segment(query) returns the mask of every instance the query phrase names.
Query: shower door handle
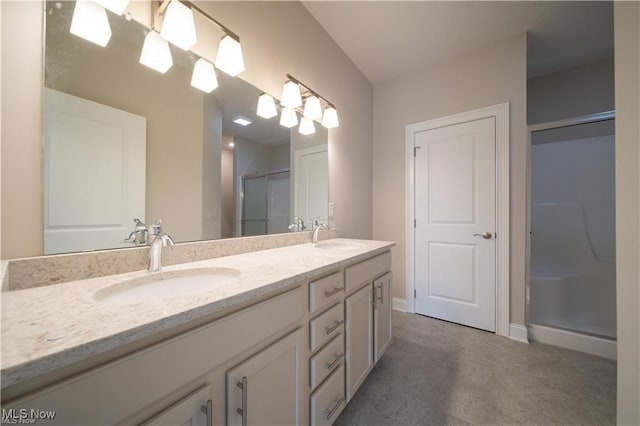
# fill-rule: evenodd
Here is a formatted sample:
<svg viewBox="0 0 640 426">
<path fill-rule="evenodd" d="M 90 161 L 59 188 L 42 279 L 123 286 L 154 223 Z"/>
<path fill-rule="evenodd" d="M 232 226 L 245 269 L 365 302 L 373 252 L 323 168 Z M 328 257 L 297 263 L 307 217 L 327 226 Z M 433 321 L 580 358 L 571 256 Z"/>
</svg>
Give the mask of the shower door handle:
<svg viewBox="0 0 640 426">
<path fill-rule="evenodd" d="M 491 239 L 493 235 L 492 234 L 491 232 L 485 232 L 481 233 L 476 233 L 472 235 L 475 236 L 481 236 L 485 239 Z"/>
</svg>

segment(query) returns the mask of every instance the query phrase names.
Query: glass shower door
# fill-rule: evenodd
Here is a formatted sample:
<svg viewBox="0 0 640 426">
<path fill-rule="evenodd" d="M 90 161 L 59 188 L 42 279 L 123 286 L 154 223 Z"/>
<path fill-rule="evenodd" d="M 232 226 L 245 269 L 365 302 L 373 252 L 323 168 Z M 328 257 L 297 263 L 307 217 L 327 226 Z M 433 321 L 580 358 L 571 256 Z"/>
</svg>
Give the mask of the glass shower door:
<svg viewBox="0 0 640 426">
<path fill-rule="evenodd" d="M 267 176 L 243 178 L 242 229 L 242 236 L 266 235 L 267 231 L 267 204 L 266 200 L 267 186 Z"/>
</svg>

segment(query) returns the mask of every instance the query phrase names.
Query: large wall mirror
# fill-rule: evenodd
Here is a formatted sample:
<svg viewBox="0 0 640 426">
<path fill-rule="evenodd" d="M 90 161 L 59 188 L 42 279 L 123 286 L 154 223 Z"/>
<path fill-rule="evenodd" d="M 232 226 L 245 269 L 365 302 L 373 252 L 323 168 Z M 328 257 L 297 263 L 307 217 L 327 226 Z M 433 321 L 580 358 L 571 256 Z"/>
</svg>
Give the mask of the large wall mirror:
<svg viewBox="0 0 640 426">
<path fill-rule="evenodd" d="M 147 28 L 134 20 L 108 13 L 112 36 L 107 46 L 103 48 L 69 33 L 75 2 L 46 2 L 44 133 L 44 228 L 45 254 L 128 247 L 133 244 L 124 240 L 133 228 L 135 217 L 146 223 L 162 218 L 164 230 L 178 242 L 193 241 L 287 232 L 294 216 L 300 216 L 309 227 L 310 218 L 327 215 L 328 196 L 327 131 L 316 123 L 316 133 L 309 136 L 300 135 L 295 127 L 290 130 L 279 125 L 277 117 L 267 120 L 256 115 L 257 100 L 262 91 L 237 77 L 233 78 L 217 70 L 219 87 L 209 94 L 190 86 L 193 65 L 198 57 L 190 52 L 171 46 L 173 65 L 164 75 L 142 65 L 139 58 Z M 246 127 L 237 123 L 238 117 L 251 121 Z"/>
</svg>

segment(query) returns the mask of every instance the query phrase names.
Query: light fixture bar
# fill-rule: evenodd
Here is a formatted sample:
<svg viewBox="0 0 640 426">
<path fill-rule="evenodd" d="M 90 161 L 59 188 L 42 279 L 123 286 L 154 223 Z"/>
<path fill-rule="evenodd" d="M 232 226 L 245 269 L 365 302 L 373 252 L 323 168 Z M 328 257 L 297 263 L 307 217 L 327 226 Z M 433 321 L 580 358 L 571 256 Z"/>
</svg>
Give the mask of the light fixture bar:
<svg viewBox="0 0 640 426">
<path fill-rule="evenodd" d="M 322 100 L 329 106 L 335 109 L 335 105 L 326 98 L 322 96 L 312 89 L 307 85 L 301 82 L 301 81 L 294 77 L 290 74 L 286 74 L 287 78 L 292 81 L 304 87 L 307 91 L 311 93 L 311 95 L 315 96 Z"/>
<path fill-rule="evenodd" d="M 180 2 L 191 9 L 196 11 L 221 28 L 224 33 L 239 42 L 240 40 L 239 36 L 217 20 L 191 1 L 185 0 L 180 0 Z M 156 0 L 152 2 L 154 21 L 153 26 L 155 30 L 159 32 L 161 28 L 158 28 L 158 17 L 163 16 L 167 7 L 171 0 Z"/>
</svg>

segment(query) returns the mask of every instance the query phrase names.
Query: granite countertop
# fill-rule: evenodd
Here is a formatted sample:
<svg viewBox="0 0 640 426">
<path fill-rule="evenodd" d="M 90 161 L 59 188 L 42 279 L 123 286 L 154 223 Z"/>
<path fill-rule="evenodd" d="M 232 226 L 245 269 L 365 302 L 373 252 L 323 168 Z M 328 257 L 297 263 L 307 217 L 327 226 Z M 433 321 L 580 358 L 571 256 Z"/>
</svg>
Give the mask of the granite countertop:
<svg viewBox="0 0 640 426">
<path fill-rule="evenodd" d="M 55 370 L 119 348 L 138 340 L 232 308 L 260 297 L 291 287 L 316 275 L 329 272 L 387 250 L 395 244 L 391 242 L 363 240 L 335 239 L 325 241 L 320 244 L 335 242 L 336 248 L 319 249 L 310 243 L 163 267 L 163 274 L 198 268 L 232 268 L 240 271 L 239 277 L 230 284 L 221 285 L 213 289 L 195 294 L 128 304 L 103 303 L 96 300 L 94 295 L 107 292 L 106 288 L 131 279 L 140 279 L 149 275 L 147 270 L 2 293 L 2 337 L 1 382 L 4 389 L 23 381 L 44 375 Z M 339 244 L 353 244 L 346 250 Z"/>
</svg>

